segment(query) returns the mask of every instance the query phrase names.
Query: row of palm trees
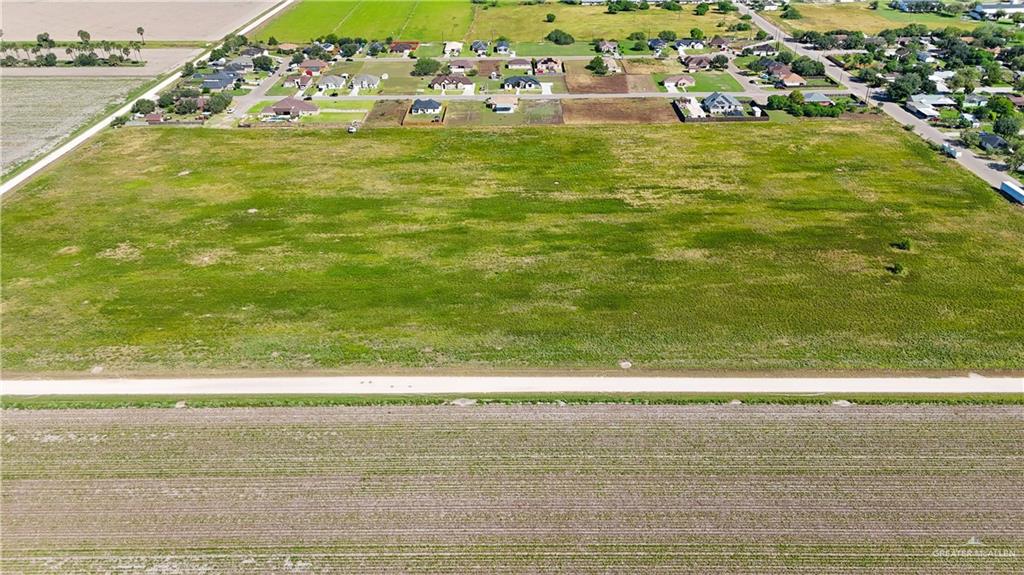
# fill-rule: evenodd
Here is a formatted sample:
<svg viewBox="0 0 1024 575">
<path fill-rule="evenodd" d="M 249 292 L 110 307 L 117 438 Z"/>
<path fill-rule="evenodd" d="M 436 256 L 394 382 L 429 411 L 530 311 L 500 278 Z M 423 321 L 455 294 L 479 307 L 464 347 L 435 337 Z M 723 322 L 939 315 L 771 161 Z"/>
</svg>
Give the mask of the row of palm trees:
<svg viewBox="0 0 1024 575">
<path fill-rule="evenodd" d="M 65 54 L 73 61 L 80 55 L 96 54 L 97 50 L 103 53 L 108 62 L 114 55 L 128 60 L 134 51 L 137 60 L 141 60 L 141 50 L 145 43 L 144 35 L 146 31 L 141 26 L 136 29 L 141 41 L 120 42 L 105 40 L 94 43 L 91 39 L 91 34 L 85 30 L 78 30 L 77 35 L 80 42 L 65 47 Z M 28 46 L 16 43 L 9 45 L 0 41 L 0 58 L 6 57 L 11 52 L 15 58 L 26 60 L 38 59 L 44 50 L 51 51 L 57 44 L 48 33 L 43 33 L 36 36 L 36 45 Z"/>
</svg>

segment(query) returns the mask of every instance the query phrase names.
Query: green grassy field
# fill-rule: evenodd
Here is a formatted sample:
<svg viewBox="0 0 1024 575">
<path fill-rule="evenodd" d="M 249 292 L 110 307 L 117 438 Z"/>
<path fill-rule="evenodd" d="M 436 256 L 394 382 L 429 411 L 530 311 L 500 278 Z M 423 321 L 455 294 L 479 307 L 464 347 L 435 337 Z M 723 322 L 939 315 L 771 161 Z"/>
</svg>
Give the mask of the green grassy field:
<svg viewBox="0 0 1024 575">
<path fill-rule="evenodd" d="M 840 29 L 861 31 L 868 34 L 874 34 L 884 29 L 898 28 L 911 24 L 922 24 L 934 29 L 950 27 L 973 29 L 982 23 L 970 18 L 951 17 L 930 13 L 905 13 L 887 6 L 885 2 L 880 2 L 877 10 L 871 10 L 868 2 L 856 2 L 839 4 L 811 4 L 799 3 L 795 5 L 803 17 L 798 20 L 789 20 L 781 18 L 781 12 L 762 12 L 762 15 L 790 31 L 796 30 L 827 31 Z"/>
<path fill-rule="evenodd" d="M 883 120 L 728 126 L 618 126 L 497 129 L 367 130 L 353 136 L 339 131 L 259 131 L 124 129 L 104 134 L 2 201 L 3 366 L 6 372 L 84 372 L 101 365 L 106 373 L 413 368 L 432 366 L 468 371 L 492 368 L 613 368 L 627 358 L 639 369 L 1024 369 L 1024 320 L 1019 279 L 1024 272 L 1024 213 L 901 129 Z M 912 243 L 906 252 L 890 246 L 906 238 Z M 898 275 L 885 269 L 898 263 L 905 267 Z"/>
<path fill-rule="evenodd" d="M 283 42 L 306 42 L 313 38 L 331 33 L 338 35 L 382 40 L 388 37 L 421 41 L 461 38 L 469 28 L 473 12 L 471 2 L 460 0 L 303 0 L 258 31 L 254 37 L 264 40 L 272 36 Z"/>
</svg>

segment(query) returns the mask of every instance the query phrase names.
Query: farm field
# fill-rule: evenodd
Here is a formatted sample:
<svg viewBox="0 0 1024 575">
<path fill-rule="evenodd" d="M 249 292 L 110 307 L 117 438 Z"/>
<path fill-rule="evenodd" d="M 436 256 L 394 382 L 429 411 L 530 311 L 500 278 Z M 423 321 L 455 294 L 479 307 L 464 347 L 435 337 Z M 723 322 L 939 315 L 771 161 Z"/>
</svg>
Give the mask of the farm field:
<svg viewBox="0 0 1024 575">
<path fill-rule="evenodd" d="M 170 573 L 198 572 L 493 573 L 845 573 L 850 575 L 928 573 L 1010 574 L 1024 569 L 1024 493 L 1019 488 L 1024 419 L 1021 406 L 673 406 L 439 405 L 337 408 L 44 410 L 3 413 L 3 572 L 40 573 L 148 571 Z"/>
<path fill-rule="evenodd" d="M 60 1 L 3 0 L 3 40 L 8 41 L 35 40 L 37 33 L 48 32 L 54 40 L 77 40 L 77 31 L 83 29 L 89 31 L 93 40 L 138 40 L 137 27 L 144 27 L 146 40 L 218 40 L 254 18 L 275 4 L 274 0 L 219 0 L 215 2 L 197 2 L 189 0 L 172 0 L 135 2 L 92 0 L 86 2 L 72 1 Z"/>
<path fill-rule="evenodd" d="M 799 3 L 795 5 L 803 17 L 798 20 L 789 20 L 781 18 L 781 12 L 775 11 L 761 12 L 761 15 L 789 31 L 800 30 L 819 31 L 823 32 L 838 29 L 862 31 L 867 34 L 874 34 L 882 30 L 898 28 L 911 24 L 922 24 L 934 29 L 950 27 L 973 29 L 980 25 L 979 21 L 968 18 L 950 17 L 925 13 L 904 13 L 887 6 L 885 2 L 880 2 L 877 10 L 871 10 L 868 2 L 855 2 L 836 4 L 813 4 Z"/>
<path fill-rule="evenodd" d="M 2 145 L 0 149 L 3 171 L 46 151 L 56 146 L 68 135 L 114 103 L 119 101 L 146 80 L 138 78 L 14 78 L 5 76 L 0 94 L 0 124 L 3 128 Z"/>
<path fill-rule="evenodd" d="M 1024 369 L 1024 324 L 1019 277 L 1024 273 L 1024 218 L 1017 207 L 892 123 L 870 119 L 785 124 L 547 127 L 361 131 L 125 129 L 104 133 L 2 201 L 2 361 L 6 373 L 167 373 L 291 371 L 437 367 L 471 372 L 496 368 L 612 368 L 626 358 L 639 370 L 750 369 L 951 370 Z M 378 126 L 404 114 L 377 105 L 367 121 Z"/>
<path fill-rule="evenodd" d="M 497 7 L 476 6 L 472 24 L 466 35 L 467 39 L 506 37 L 515 42 L 539 42 L 553 29 L 561 29 L 574 36 L 579 41 L 587 41 L 600 38 L 624 41 L 630 33 L 640 31 L 652 36 L 663 30 L 671 30 L 685 37 L 691 28 L 700 28 L 710 37 L 717 33 L 721 34 L 728 25 L 739 22 L 737 13 L 723 14 L 712 11 L 702 16 L 695 16 L 693 6 L 684 6 L 684 10 L 675 12 L 653 7 L 648 10 L 607 14 L 605 6 L 578 6 L 552 2 L 530 5 L 504 2 Z M 556 20 L 550 24 L 544 19 L 548 13 L 556 14 Z M 752 36 L 755 32 L 736 32 L 738 38 L 748 34 Z"/>
<path fill-rule="evenodd" d="M 283 42 L 307 42 L 313 38 L 332 33 L 341 36 L 362 37 L 368 39 L 383 40 L 388 37 L 420 41 L 458 40 L 467 32 L 473 13 L 472 5 L 469 1 L 453 0 L 304 0 L 263 27 L 255 35 L 256 39 L 265 40 L 272 36 Z"/>
</svg>

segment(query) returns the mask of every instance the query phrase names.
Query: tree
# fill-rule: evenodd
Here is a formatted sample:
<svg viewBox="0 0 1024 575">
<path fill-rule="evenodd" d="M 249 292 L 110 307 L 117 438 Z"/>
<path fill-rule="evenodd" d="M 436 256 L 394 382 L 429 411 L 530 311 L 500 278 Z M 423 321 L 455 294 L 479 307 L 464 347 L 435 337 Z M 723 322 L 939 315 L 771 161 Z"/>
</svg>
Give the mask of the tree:
<svg viewBox="0 0 1024 575">
<path fill-rule="evenodd" d="M 1022 166 L 1024 166 L 1024 146 L 1016 146 L 1013 151 L 1006 156 L 1006 161 L 1008 169 L 1011 172 L 1019 171 Z"/>
<path fill-rule="evenodd" d="M 84 30 L 78 30 L 77 35 L 80 39 L 83 44 L 89 44 L 91 37 L 90 33 Z"/>
<path fill-rule="evenodd" d="M 962 90 L 966 94 L 970 94 L 976 89 L 979 79 L 979 73 L 974 67 L 964 67 L 956 70 L 953 77 L 947 81 L 947 85 L 953 90 Z"/>
<path fill-rule="evenodd" d="M 670 30 L 664 30 L 658 33 L 658 38 L 666 42 L 671 42 L 676 40 L 677 36 L 675 32 Z"/>
<path fill-rule="evenodd" d="M 196 98 L 182 98 L 174 103 L 174 113 L 181 115 L 187 115 L 195 113 L 198 109 L 198 103 Z"/>
<path fill-rule="evenodd" d="M 1001 83 L 1003 80 L 1003 72 L 1001 64 L 993 60 L 994 61 L 987 62 L 984 66 L 984 78 L 987 85 L 995 85 Z"/>
<path fill-rule="evenodd" d="M 154 112 L 156 108 L 156 102 L 148 99 L 139 99 L 132 105 L 131 112 L 135 114 L 148 114 Z"/>
<path fill-rule="evenodd" d="M 145 41 L 144 37 L 145 31 L 143 27 L 139 26 L 136 30 L 137 35 L 139 35 L 141 40 L 144 45 Z"/>
<path fill-rule="evenodd" d="M 58 61 L 56 55 L 49 51 L 43 58 L 42 62 L 44 66 L 49 67 L 53 67 L 57 65 Z"/>
<path fill-rule="evenodd" d="M 546 16 L 546 22 L 550 23 L 555 22 L 556 18 L 556 15 L 552 13 L 548 13 Z"/>
<path fill-rule="evenodd" d="M 626 39 L 639 42 L 643 42 L 647 40 L 646 33 L 638 31 L 636 32 L 632 32 Z"/>
<path fill-rule="evenodd" d="M 920 76 L 915 73 L 907 73 L 899 76 L 890 85 L 887 89 L 887 94 L 892 100 L 903 101 L 911 96 L 920 92 L 922 83 Z"/>
<path fill-rule="evenodd" d="M 1001 116 L 1006 116 L 1015 114 L 1015 106 L 1006 96 L 996 95 L 988 99 L 986 107 L 992 114 L 998 117 Z"/>
<path fill-rule="evenodd" d="M 608 67 L 604 60 L 602 56 L 596 56 L 587 64 L 586 68 L 592 72 L 597 75 L 604 75 L 608 73 Z"/>
<path fill-rule="evenodd" d="M 981 141 L 980 139 L 980 135 L 977 131 L 971 130 L 965 130 L 961 132 L 960 139 L 965 146 L 969 148 L 974 148 L 980 146 Z"/>
<path fill-rule="evenodd" d="M 1019 118 L 1014 115 L 1004 115 L 997 118 L 993 125 L 993 131 L 997 134 L 1005 138 L 1016 137 L 1020 131 L 1021 125 Z"/>
<path fill-rule="evenodd" d="M 790 4 L 782 11 L 781 16 L 784 19 L 795 20 L 802 19 L 802 15 L 794 6 Z"/>
<path fill-rule="evenodd" d="M 712 58 L 711 63 L 712 67 L 718 70 L 723 70 L 727 68 L 728 64 L 728 57 L 722 54 L 718 54 Z"/>
<path fill-rule="evenodd" d="M 669 11 L 681 11 L 682 7 L 680 3 L 675 0 L 668 0 L 662 4 L 662 8 Z"/>
<path fill-rule="evenodd" d="M 691 38 L 695 40 L 702 40 L 705 36 L 704 31 L 699 28 L 692 28 L 689 32 Z"/>
<path fill-rule="evenodd" d="M 274 36 L 270 36 L 268 40 L 268 45 L 273 46 L 277 46 L 279 43 L 278 39 Z"/>
<path fill-rule="evenodd" d="M 221 92 L 213 95 L 207 99 L 206 110 L 213 114 L 216 114 L 224 111 L 230 104 L 232 100 L 232 95 Z"/>
<path fill-rule="evenodd" d="M 717 10 L 722 13 L 726 13 L 738 10 L 734 4 L 729 0 L 718 0 L 717 5 Z"/>
<path fill-rule="evenodd" d="M 699 3 L 695 9 L 695 15 L 702 16 L 708 13 L 710 9 L 710 5 L 706 3 Z"/>
<path fill-rule="evenodd" d="M 569 45 L 574 43 L 575 41 L 574 37 L 567 33 L 559 29 L 554 29 L 545 37 L 547 40 L 552 42 L 557 45 Z"/>
<path fill-rule="evenodd" d="M 297 52 L 292 55 L 290 62 L 293 64 L 298 64 L 302 63 L 305 59 L 305 55 L 300 52 Z M 211 52 L 211 60 L 214 60 L 213 55 Z"/>
<path fill-rule="evenodd" d="M 436 74 L 441 69 L 442 65 L 440 61 L 430 58 L 423 58 L 417 60 L 412 71 L 412 75 L 417 76 L 424 76 Z"/>
<path fill-rule="evenodd" d="M 261 55 L 256 57 L 252 60 L 254 68 L 257 70 L 268 71 L 273 71 L 275 62 L 271 57 L 265 55 Z"/>
<path fill-rule="evenodd" d="M 869 4 L 869 8 L 872 10 L 877 10 L 879 6 L 879 1 L 877 0 L 872 0 Z"/>
</svg>

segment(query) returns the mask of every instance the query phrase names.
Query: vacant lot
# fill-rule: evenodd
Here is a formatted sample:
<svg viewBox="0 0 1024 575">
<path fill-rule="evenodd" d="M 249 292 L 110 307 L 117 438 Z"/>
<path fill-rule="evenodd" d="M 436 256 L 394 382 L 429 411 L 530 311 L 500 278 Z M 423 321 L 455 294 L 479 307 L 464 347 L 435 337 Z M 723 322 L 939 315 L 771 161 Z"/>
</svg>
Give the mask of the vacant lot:
<svg viewBox="0 0 1024 575">
<path fill-rule="evenodd" d="M 675 123 L 679 121 L 670 100 L 658 98 L 646 98 L 644 99 L 607 99 L 565 100 L 562 104 L 565 124 L 596 124 Z"/>
<path fill-rule="evenodd" d="M 77 31 L 83 29 L 89 32 L 94 40 L 139 40 L 136 29 L 144 27 L 146 40 L 217 40 L 237 29 L 275 4 L 274 0 L 223 0 L 204 2 L 189 0 L 115 2 L 111 1 L 36 1 L 4 0 L 2 10 L 4 41 L 34 40 L 37 34 L 48 31 L 55 40 L 77 40 Z"/>
<path fill-rule="evenodd" d="M 4 171 L 15 165 L 54 147 L 66 136 L 114 103 L 118 102 L 133 89 L 143 83 L 143 79 L 55 78 L 12 78 L 5 75 L 3 79 L 3 88 L 0 92 L 0 122 L 3 134 L 0 154 Z"/>
<path fill-rule="evenodd" d="M 508 114 L 499 114 L 494 112 L 482 102 L 474 101 L 452 101 L 448 104 L 447 123 L 452 126 L 513 126 L 558 124 L 562 123 L 562 111 L 560 102 L 556 100 L 521 100 L 516 112 Z"/>
<path fill-rule="evenodd" d="M 566 71 L 565 82 L 570 93 L 589 94 L 628 93 L 627 75 L 621 73 L 598 76 L 586 69 L 587 61 L 567 61 L 563 63 Z"/>
<path fill-rule="evenodd" d="M 3 414 L 3 572 L 420 573 L 821 573 L 868 574 L 950 573 L 1009 574 L 1024 570 L 1024 492 L 1020 488 L 1024 414 L 1019 406 L 976 407 L 582 406 L 366 407 L 362 408 L 14 411 Z"/>
<path fill-rule="evenodd" d="M 412 101 L 381 100 L 375 102 L 366 119 L 366 125 L 370 127 L 397 127 L 402 125 L 405 117 L 412 103 Z"/>
<path fill-rule="evenodd" d="M 718 14 L 713 11 L 703 16 L 695 16 L 693 6 L 685 6 L 682 11 L 675 12 L 653 7 L 648 10 L 608 14 L 605 6 L 580 6 L 549 2 L 545 4 L 525 5 L 509 2 L 495 7 L 476 6 L 472 25 L 466 39 L 506 37 L 517 42 L 536 42 L 541 40 L 552 30 L 557 28 L 568 32 L 578 40 L 586 41 L 599 38 L 625 40 L 630 33 L 638 31 L 654 35 L 663 30 L 671 30 L 685 37 L 691 28 L 701 28 L 709 37 L 724 30 L 728 25 L 739 22 L 738 13 Z M 544 19 L 549 12 L 556 15 L 556 21 L 550 24 Z M 754 32 L 738 33 L 753 35 Z"/>
<path fill-rule="evenodd" d="M 473 12 L 469 1 L 457 0 L 303 0 L 254 34 L 258 39 L 266 39 L 273 36 L 281 41 L 302 42 L 331 33 L 338 35 L 383 40 L 388 37 L 419 41 L 431 41 L 461 39 L 469 27 Z"/>
<path fill-rule="evenodd" d="M 439 366 L 469 370 L 493 367 L 612 367 L 625 358 L 639 368 L 858 369 L 1024 369 L 1024 315 L 1020 308 L 1024 267 L 1024 212 L 896 126 L 880 120 L 803 121 L 785 125 L 568 127 L 501 129 L 367 130 L 353 136 L 338 130 L 263 131 L 128 129 L 107 132 L 2 201 L 3 366 L 10 371 L 181 372 L 230 369 L 302 370 Z"/>
<path fill-rule="evenodd" d="M 762 12 L 762 15 L 788 30 L 828 31 L 837 29 L 862 31 L 871 35 L 885 29 L 899 28 L 913 23 L 925 25 L 935 29 L 950 27 L 972 29 L 981 24 L 977 21 L 970 18 L 950 17 L 926 13 L 913 14 L 900 12 L 887 6 L 885 2 L 880 2 L 877 10 L 870 10 L 869 3 L 863 2 L 836 4 L 798 4 L 797 8 L 803 17 L 798 20 L 781 19 L 780 12 Z"/>
</svg>

